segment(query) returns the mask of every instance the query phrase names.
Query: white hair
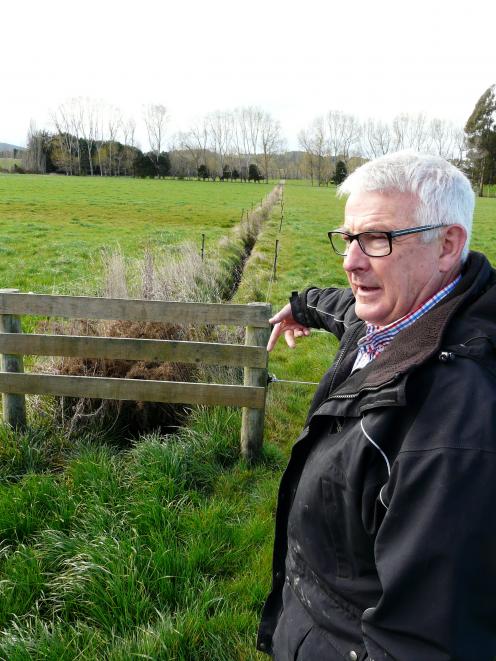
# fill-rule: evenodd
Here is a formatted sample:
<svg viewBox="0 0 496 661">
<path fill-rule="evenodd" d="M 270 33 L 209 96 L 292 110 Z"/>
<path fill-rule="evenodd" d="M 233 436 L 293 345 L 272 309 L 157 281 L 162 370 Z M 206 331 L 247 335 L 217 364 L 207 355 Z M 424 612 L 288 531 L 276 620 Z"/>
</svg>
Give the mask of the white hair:
<svg viewBox="0 0 496 661">
<path fill-rule="evenodd" d="M 467 239 L 462 252 L 462 262 L 467 258 L 471 233 L 475 196 L 469 180 L 460 170 L 441 157 L 406 150 L 385 155 L 366 163 L 353 172 L 338 188 L 338 196 L 370 192 L 381 192 L 385 194 L 395 192 L 410 193 L 418 198 L 415 219 L 418 225 L 441 224 L 445 225 L 460 224 L 466 229 Z M 424 240 L 429 241 L 435 236 L 436 230 L 425 233 Z"/>
</svg>

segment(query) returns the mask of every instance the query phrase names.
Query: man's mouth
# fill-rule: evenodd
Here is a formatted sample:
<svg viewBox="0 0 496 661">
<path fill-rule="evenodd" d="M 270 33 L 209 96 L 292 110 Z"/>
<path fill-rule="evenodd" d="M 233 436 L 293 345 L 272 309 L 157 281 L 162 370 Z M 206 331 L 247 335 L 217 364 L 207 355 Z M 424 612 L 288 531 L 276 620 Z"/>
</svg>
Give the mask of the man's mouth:
<svg viewBox="0 0 496 661">
<path fill-rule="evenodd" d="M 360 284 L 356 284 L 354 285 L 356 293 L 367 293 L 376 291 L 380 289 L 379 287 L 375 286 L 368 286 Z"/>
<path fill-rule="evenodd" d="M 379 287 L 374 287 L 370 285 L 355 284 L 352 286 L 354 286 L 356 290 L 368 291 L 372 291 L 376 289 L 379 289 Z"/>
</svg>

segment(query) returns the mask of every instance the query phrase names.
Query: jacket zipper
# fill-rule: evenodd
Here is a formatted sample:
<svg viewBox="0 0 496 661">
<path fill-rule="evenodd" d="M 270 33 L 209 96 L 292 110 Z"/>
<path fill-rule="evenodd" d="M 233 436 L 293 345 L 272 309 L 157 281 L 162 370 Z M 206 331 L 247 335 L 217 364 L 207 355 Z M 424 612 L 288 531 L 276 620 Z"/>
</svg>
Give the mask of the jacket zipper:
<svg viewBox="0 0 496 661">
<path fill-rule="evenodd" d="M 378 386 L 370 387 L 365 387 L 354 393 L 349 394 L 333 395 L 329 396 L 326 401 L 333 399 L 352 399 L 362 393 L 366 391 L 376 391 L 394 382 L 395 378 L 394 377 L 388 381 L 383 383 Z"/>
<path fill-rule="evenodd" d="M 389 385 L 395 381 L 396 377 L 394 377 L 388 381 L 383 383 L 378 386 L 370 387 L 365 387 L 354 393 L 338 395 L 331 395 L 326 398 L 312 416 L 312 418 L 319 413 L 320 408 L 329 401 L 333 399 L 352 399 L 356 397 L 363 392 L 368 391 L 375 391 L 379 390 L 383 387 Z M 304 430 L 304 431 L 310 427 L 308 425 Z"/>
<path fill-rule="evenodd" d="M 341 349 L 335 363 L 335 367 L 329 387 L 328 392 L 328 398 L 330 397 L 334 384 L 337 375 L 343 359 L 350 344 L 355 339 L 362 327 L 360 323 L 357 328 L 353 331 L 343 347 Z"/>
</svg>

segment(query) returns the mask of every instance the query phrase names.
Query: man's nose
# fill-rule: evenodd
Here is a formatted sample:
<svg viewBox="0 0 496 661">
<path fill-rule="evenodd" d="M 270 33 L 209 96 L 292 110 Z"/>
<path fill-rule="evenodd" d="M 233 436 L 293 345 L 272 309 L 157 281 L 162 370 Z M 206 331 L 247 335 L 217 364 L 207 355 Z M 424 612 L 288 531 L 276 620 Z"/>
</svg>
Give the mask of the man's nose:
<svg viewBox="0 0 496 661">
<path fill-rule="evenodd" d="M 343 269 L 348 272 L 367 268 L 369 262 L 369 258 L 362 250 L 356 238 L 349 245 L 347 255 L 343 259 Z"/>
</svg>

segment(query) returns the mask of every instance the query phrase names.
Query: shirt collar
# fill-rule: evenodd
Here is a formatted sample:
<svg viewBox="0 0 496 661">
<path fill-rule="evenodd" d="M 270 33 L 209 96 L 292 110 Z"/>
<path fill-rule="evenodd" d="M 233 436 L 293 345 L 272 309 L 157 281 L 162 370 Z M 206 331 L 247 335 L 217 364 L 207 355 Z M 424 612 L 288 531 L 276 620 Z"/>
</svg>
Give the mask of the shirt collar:
<svg viewBox="0 0 496 661">
<path fill-rule="evenodd" d="M 456 286 L 462 277 L 459 274 L 453 281 L 437 292 L 414 311 L 382 327 L 372 324 L 366 324 L 366 335 L 358 341 L 359 355 L 367 354 L 371 360 L 376 357 L 399 332 L 409 327 L 422 316 L 448 295 Z"/>
</svg>

